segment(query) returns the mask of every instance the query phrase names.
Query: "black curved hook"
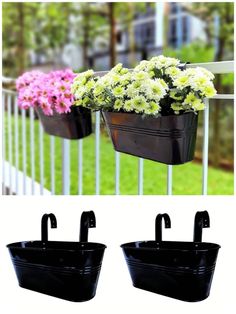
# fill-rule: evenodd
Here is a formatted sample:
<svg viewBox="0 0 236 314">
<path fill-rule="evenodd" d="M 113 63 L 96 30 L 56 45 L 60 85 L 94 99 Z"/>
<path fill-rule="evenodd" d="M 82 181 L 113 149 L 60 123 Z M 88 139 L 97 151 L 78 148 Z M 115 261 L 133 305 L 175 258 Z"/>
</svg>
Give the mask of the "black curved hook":
<svg viewBox="0 0 236 314">
<path fill-rule="evenodd" d="M 178 66 L 178 67 L 181 71 L 186 70 L 187 67 L 185 66 L 188 64 L 190 64 L 190 62 L 181 62 Z"/>
<path fill-rule="evenodd" d="M 166 213 L 162 214 L 158 214 L 156 217 L 155 224 L 155 241 L 160 242 L 162 241 L 162 219 L 164 219 L 165 224 L 165 228 L 171 228 L 171 221 L 169 215 Z"/>
<path fill-rule="evenodd" d="M 48 219 L 50 219 L 51 224 L 51 228 L 57 228 L 57 222 L 56 218 L 54 214 L 50 213 L 51 214 L 45 214 L 42 216 L 41 225 L 41 239 L 43 243 L 46 243 L 48 240 Z"/>
<path fill-rule="evenodd" d="M 93 211 L 84 211 L 81 216 L 80 225 L 80 232 L 79 241 L 82 242 L 87 242 L 88 240 L 88 229 L 91 228 L 95 228 L 96 226 L 96 219 L 95 215 Z"/>
<path fill-rule="evenodd" d="M 199 211 L 195 214 L 194 225 L 194 230 L 193 241 L 196 242 L 201 242 L 202 240 L 202 229 L 210 227 L 210 219 L 209 215 L 207 211 Z"/>
</svg>

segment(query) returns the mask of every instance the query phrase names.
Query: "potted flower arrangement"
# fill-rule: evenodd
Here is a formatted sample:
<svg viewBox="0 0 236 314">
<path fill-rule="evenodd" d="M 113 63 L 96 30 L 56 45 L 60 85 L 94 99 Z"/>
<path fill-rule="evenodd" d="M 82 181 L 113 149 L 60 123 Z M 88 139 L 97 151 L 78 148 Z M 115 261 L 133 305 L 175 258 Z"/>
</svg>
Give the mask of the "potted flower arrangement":
<svg viewBox="0 0 236 314">
<path fill-rule="evenodd" d="M 39 71 L 33 71 L 25 73 L 17 79 L 16 86 L 18 93 L 18 104 L 21 108 L 26 109 L 33 107 L 37 113 L 42 124 L 45 132 L 51 135 L 57 136 L 68 139 L 79 139 L 89 135 L 92 131 L 91 118 L 91 111 L 86 108 L 74 106 L 74 97 L 71 92 L 71 85 L 76 74 L 69 69 L 66 70 L 52 71 L 46 74 Z"/>
<path fill-rule="evenodd" d="M 154 57 L 149 61 L 144 60 L 131 71 L 119 64 L 102 77 L 94 77 L 94 73 L 90 70 L 76 77 L 72 85 L 72 92 L 75 96 L 77 105 L 95 110 L 102 110 L 103 116 L 109 131 L 115 150 L 148 159 L 168 164 L 181 164 L 192 160 L 194 155 L 199 111 L 204 110 L 204 98 L 215 96 L 216 91 L 212 82 L 214 77 L 212 73 L 203 68 L 198 67 L 185 69 L 177 59 L 161 56 Z"/>
</svg>

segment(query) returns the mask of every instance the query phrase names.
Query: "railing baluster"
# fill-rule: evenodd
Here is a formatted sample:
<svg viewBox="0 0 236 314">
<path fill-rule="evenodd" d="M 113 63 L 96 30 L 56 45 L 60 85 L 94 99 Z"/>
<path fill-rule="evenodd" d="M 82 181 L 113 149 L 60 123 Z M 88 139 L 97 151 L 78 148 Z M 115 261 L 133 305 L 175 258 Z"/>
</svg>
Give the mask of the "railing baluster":
<svg viewBox="0 0 236 314">
<path fill-rule="evenodd" d="M 138 195 L 143 195 L 143 158 L 139 158 L 138 161 Z"/>
<path fill-rule="evenodd" d="M 2 190 L 3 196 L 6 192 L 5 191 L 5 104 L 6 94 L 4 91 L 2 94 Z"/>
<path fill-rule="evenodd" d="M 100 194 L 100 113 L 98 110 L 95 114 L 95 160 L 95 181 L 96 179 L 95 188 L 95 194 L 98 195 Z"/>
<path fill-rule="evenodd" d="M 120 194 L 120 154 L 119 152 L 115 152 L 115 194 L 118 195 Z"/>
<path fill-rule="evenodd" d="M 207 195 L 208 181 L 208 156 L 209 136 L 209 100 L 207 99 L 204 100 L 205 105 L 205 109 L 203 115 L 203 128 L 204 132 L 203 137 L 203 156 L 202 161 L 203 165 L 202 174 L 202 195 Z"/>
<path fill-rule="evenodd" d="M 35 147 L 34 142 L 35 144 L 34 127 L 34 109 L 32 108 L 30 108 L 30 144 L 31 162 L 31 192 L 33 196 L 35 193 Z"/>
<path fill-rule="evenodd" d="M 26 146 L 27 145 L 26 142 L 26 110 L 24 109 L 21 110 L 22 118 L 22 138 L 23 156 L 23 160 L 22 158 L 23 166 L 22 164 L 23 172 L 23 194 L 26 195 L 27 191 L 26 192 L 26 187 L 27 163 Z"/>
<path fill-rule="evenodd" d="M 19 161 L 19 153 L 18 155 L 19 147 L 19 140 L 18 135 L 19 137 L 18 130 L 18 125 L 19 127 L 18 120 L 18 111 L 17 96 L 15 96 L 14 103 L 14 117 L 15 123 L 14 121 L 15 127 L 14 137 L 15 149 L 15 190 L 16 194 L 18 194 L 19 188 L 18 184 L 19 178 L 18 179 Z"/>
<path fill-rule="evenodd" d="M 62 139 L 62 193 L 65 195 L 69 195 L 70 193 L 70 141 L 66 139 Z"/>
<path fill-rule="evenodd" d="M 11 196 L 12 192 L 12 123 L 11 116 L 12 118 L 11 112 L 12 96 L 13 95 L 9 94 L 7 100 L 8 119 L 8 153 L 9 171 L 9 193 Z"/>
<path fill-rule="evenodd" d="M 81 195 L 83 194 L 83 141 L 81 138 L 78 142 L 78 194 Z"/>
<path fill-rule="evenodd" d="M 55 193 L 55 140 L 54 136 L 50 136 L 50 161 L 51 183 L 51 194 L 54 195 Z"/>
<path fill-rule="evenodd" d="M 40 172 L 40 194 L 43 195 L 44 191 L 44 143 L 43 128 L 40 122 L 39 124 L 39 154 Z"/>
<path fill-rule="evenodd" d="M 172 165 L 168 165 L 167 168 L 167 195 L 172 195 L 172 188 L 173 172 L 173 167 Z"/>
</svg>

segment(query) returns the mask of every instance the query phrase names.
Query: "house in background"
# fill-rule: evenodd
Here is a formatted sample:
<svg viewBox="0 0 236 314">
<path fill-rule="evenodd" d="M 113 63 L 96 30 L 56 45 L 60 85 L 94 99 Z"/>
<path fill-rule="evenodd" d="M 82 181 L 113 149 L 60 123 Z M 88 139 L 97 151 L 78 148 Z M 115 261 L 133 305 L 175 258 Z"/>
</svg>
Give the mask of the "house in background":
<svg viewBox="0 0 236 314">
<path fill-rule="evenodd" d="M 162 53 L 164 47 L 171 47 L 176 49 L 197 39 L 206 40 L 206 35 L 204 29 L 204 22 L 188 12 L 188 8 L 192 3 L 159 2 L 154 3 L 146 3 L 146 8 L 145 12 L 137 13 L 132 23 L 133 24 L 135 47 L 135 62 L 137 63 L 141 60 L 149 58 Z M 76 33 L 76 29 L 78 26 L 78 17 L 72 15 L 69 23 L 71 23 L 68 43 L 58 53 L 47 51 L 47 54 L 38 55 L 35 51 L 31 51 L 31 60 L 32 68 L 38 68 L 46 71 L 52 68 L 59 68 L 67 66 L 73 69 L 78 69 L 83 68 L 82 47 L 75 43 Z M 95 41 L 93 47 L 89 52 L 89 67 L 99 70 L 107 70 L 110 68 L 109 45 L 109 40 L 107 35 L 102 37 L 98 37 Z M 116 40 L 117 62 L 121 62 L 124 66 L 129 67 L 135 66 L 131 62 L 131 56 L 129 44 L 129 34 L 124 25 L 118 23 L 116 27 Z M 103 34 L 108 33 L 108 25 Z"/>
<path fill-rule="evenodd" d="M 204 29 L 204 22 L 190 13 L 186 8 L 192 4 L 185 4 L 172 2 L 166 3 L 157 2 L 154 6 L 149 3 L 146 4 L 146 12 L 137 14 L 133 22 L 135 45 L 135 60 L 138 62 L 143 59 L 147 59 L 155 55 L 161 54 L 164 46 L 168 46 L 176 49 L 197 39 L 206 40 L 206 35 Z M 109 69 L 109 41 L 103 38 L 98 38 L 96 42 L 94 50 L 90 52 L 91 66 L 99 70 L 105 70 Z M 117 54 L 117 62 L 121 62 L 125 67 L 131 67 L 130 61 L 129 38 L 128 31 L 118 24 L 117 27 L 117 44 L 116 48 Z"/>
<path fill-rule="evenodd" d="M 191 5 L 191 3 L 183 3 L 185 4 L 177 3 L 166 3 L 167 7 L 166 8 L 166 13 L 167 29 L 164 35 L 167 39 L 166 45 L 175 48 L 179 48 L 183 45 L 188 44 L 198 39 L 205 41 L 206 39 L 206 35 L 204 30 L 205 24 L 202 20 L 189 13 L 188 9 Z"/>
</svg>

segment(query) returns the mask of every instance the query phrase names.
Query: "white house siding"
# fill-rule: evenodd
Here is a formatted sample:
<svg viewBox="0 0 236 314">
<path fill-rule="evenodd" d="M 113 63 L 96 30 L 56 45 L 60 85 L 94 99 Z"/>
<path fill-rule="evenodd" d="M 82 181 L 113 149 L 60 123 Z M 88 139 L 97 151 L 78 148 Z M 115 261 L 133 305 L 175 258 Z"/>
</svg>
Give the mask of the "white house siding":
<svg viewBox="0 0 236 314">
<path fill-rule="evenodd" d="M 205 23 L 201 20 L 200 19 L 195 17 L 196 16 L 191 16 L 191 23 L 190 36 L 190 40 L 193 41 L 197 39 L 199 39 L 205 41 L 207 40 L 206 35 L 204 29 Z"/>
</svg>

